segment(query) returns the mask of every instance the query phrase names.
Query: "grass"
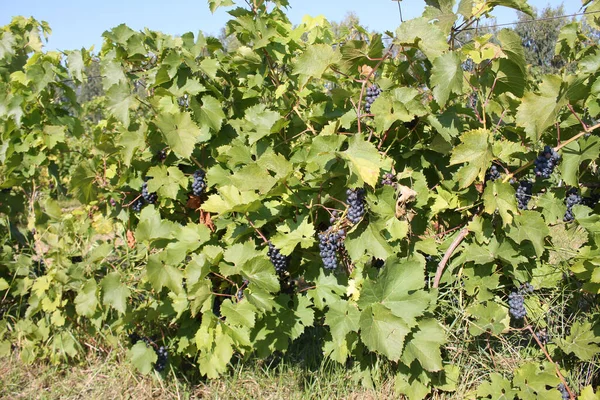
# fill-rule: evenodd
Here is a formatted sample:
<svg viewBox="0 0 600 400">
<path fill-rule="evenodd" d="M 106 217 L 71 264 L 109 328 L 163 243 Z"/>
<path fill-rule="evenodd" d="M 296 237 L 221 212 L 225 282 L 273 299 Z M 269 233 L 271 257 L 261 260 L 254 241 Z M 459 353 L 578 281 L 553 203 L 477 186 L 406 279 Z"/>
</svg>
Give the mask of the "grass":
<svg viewBox="0 0 600 400">
<path fill-rule="evenodd" d="M 312 371 L 288 361 L 282 361 L 274 365 L 263 362 L 239 363 L 233 367 L 230 373 L 218 380 L 193 381 L 168 373 L 164 378 L 157 375 L 142 376 L 125 360 L 125 353 L 114 351 L 103 357 L 98 356 L 87 358 L 83 364 L 68 366 L 57 366 L 41 363 L 26 365 L 15 356 L 0 359 L 0 399 L 151 399 L 155 398 L 168 399 L 287 399 L 398 399 L 393 390 L 393 382 L 389 381 L 379 386 L 377 390 L 366 388 L 352 380 L 351 374 L 342 366 L 325 363 L 319 369 Z"/>
</svg>

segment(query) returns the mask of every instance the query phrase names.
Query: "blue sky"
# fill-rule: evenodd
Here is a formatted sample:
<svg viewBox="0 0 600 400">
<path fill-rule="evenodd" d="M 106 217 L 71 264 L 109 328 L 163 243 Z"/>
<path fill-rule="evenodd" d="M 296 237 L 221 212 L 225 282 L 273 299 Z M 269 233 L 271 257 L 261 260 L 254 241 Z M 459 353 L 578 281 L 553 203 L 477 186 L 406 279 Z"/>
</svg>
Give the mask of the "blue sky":
<svg viewBox="0 0 600 400">
<path fill-rule="evenodd" d="M 230 16 L 221 8 L 214 14 L 210 13 L 206 0 L 98 0 L 94 1 L 76 0 L 30 0 L 26 1 L 0 0 L 0 25 L 6 25 L 14 15 L 32 16 L 49 23 L 53 31 L 46 48 L 50 50 L 56 49 L 67 50 L 95 45 L 98 51 L 102 42 L 101 34 L 106 30 L 123 23 L 136 30 L 146 27 L 174 35 L 190 31 L 196 33 L 200 30 L 208 34 L 218 34 Z M 331 21 L 341 21 L 347 13 L 353 11 L 359 16 L 362 24 L 375 31 L 395 30 L 400 22 L 397 3 L 391 0 L 290 0 L 289 17 L 293 23 L 299 23 L 305 14 L 314 16 L 322 14 Z M 547 5 L 557 6 L 563 3 L 567 14 L 577 13 L 581 5 L 580 0 L 529 0 L 531 5 L 541 9 Z M 423 0 L 403 0 L 401 3 L 404 20 L 421 15 L 425 5 Z M 516 20 L 516 13 L 511 10 L 499 8 L 494 14 L 499 24 Z M 238 0 L 237 4 L 241 6 L 245 5 L 244 1 Z"/>
</svg>

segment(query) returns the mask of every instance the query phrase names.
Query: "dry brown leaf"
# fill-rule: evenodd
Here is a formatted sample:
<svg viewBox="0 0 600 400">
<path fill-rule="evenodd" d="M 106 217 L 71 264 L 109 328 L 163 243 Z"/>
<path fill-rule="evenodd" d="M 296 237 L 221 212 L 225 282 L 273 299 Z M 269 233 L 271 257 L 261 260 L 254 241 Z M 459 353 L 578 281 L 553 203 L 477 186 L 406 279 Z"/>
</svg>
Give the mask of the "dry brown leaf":
<svg viewBox="0 0 600 400">
<path fill-rule="evenodd" d="M 406 186 L 398 184 L 397 187 L 399 194 L 398 198 L 396 202 L 396 209 L 395 214 L 397 218 L 405 217 L 409 222 L 415 216 L 415 212 L 411 210 L 407 216 L 406 204 L 415 200 L 417 192 Z"/>
<path fill-rule="evenodd" d="M 210 213 L 200 210 L 200 222 L 206 226 L 213 232 L 215 231 L 215 228 L 211 218 Z"/>
<path fill-rule="evenodd" d="M 186 204 L 186 207 L 196 210 L 200 208 L 202 202 L 201 201 L 200 197 L 192 195 L 190 195 Z"/>
<path fill-rule="evenodd" d="M 367 65 L 361 65 L 363 66 L 359 66 L 359 74 L 366 77 L 372 74 L 373 68 Z"/>
<path fill-rule="evenodd" d="M 129 230 L 127 230 L 126 234 L 128 247 L 131 248 L 135 247 L 136 241 L 133 231 Z"/>
</svg>

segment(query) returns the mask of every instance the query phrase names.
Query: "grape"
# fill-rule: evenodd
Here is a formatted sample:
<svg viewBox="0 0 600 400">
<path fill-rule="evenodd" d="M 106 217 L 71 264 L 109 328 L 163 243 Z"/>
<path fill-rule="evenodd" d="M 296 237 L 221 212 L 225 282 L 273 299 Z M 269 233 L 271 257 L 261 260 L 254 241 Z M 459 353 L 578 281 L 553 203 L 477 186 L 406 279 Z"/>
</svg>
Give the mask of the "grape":
<svg viewBox="0 0 600 400">
<path fill-rule="evenodd" d="M 164 370 L 166 366 L 168 359 L 168 351 L 165 346 L 160 346 L 156 351 L 157 356 L 157 360 L 154 368 L 155 368 L 156 371 L 160 372 Z"/>
<path fill-rule="evenodd" d="M 167 158 L 167 154 L 166 150 L 162 149 L 163 150 L 159 150 L 156 154 L 157 159 L 162 162 L 163 161 Z"/>
<path fill-rule="evenodd" d="M 155 204 L 158 198 L 157 194 L 155 192 L 151 193 L 149 193 L 147 186 L 147 182 L 144 182 L 142 186 L 142 191 L 141 193 L 142 197 L 145 201 L 146 202 L 150 204 Z"/>
<path fill-rule="evenodd" d="M 289 257 L 286 256 L 280 253 L 279 249 L 278 249 L 270 242 L 268 243 L 269 249 L 267 253 L 269 257 L 272 264 L 274 265 L 276 272 L 280 273 L 286 270 L 289 263 Z"/>
<path fill-rule="evenodd" d="M 134 212 L 140 212 L 142 208 L 145 204 L 145 201 L 143 197 L 139 197 L 139 198 L 135 200 L 131 207 Z"/>
<path fill-rule="evenodd" d="M 563 220 L 565 222 L 570 222 L 574 220 L 574 216 L 572 211 L 572 207 L 577 204 L 581 204 L 582 200 L 581 196 L 577 194 L 577 189 L 572 189 L 567 192 L 567 197 L 566 195 L 565 201 L 567 208 Z"/>
<path fill-rule="evenodd" d="M 526 315 L 526 310 L 524 304 L 524 300 L 523 295 L 517 292 L 512 292 L 509 296 L 508 305 L 509 303 L 509 313 L 516 319 L 523 319 Z"/>
<path fill-rule="evenodd" d="M 594 209 L 599 202 L 600 200 L 600 194 L 595 193 L 597 194 L 593 194 L 589 197 L 587 197 L 583 198 L 581 204 L 582 204 L 593 209 Z"/>
<path fill-rule="evenodd" d="M 524 295 L 526 294 L 533 293 L 534 291 L 534 287 L 529 283 L 525 283 L 520 287 L 519 292 L 519 293 Z"/>
<path fill-rule="evenodd" d="M 330 219 L 330 224 L 333 225 L 337 223 L 339 216 L 339 214 L 337 210 L 333 210 L 335 211 L 332 211 Z"/>
<path fill-rule="evenodd" d="M 202 193 L 206 188 L 205 174 L 203 170 L 198 170 L 193 173 L 192 191 L 193 195 L 198 196 L 200 196 Z"/>
<path fill-rule="evenodd" d="M 545 345 L 546 344 L 547 344 L 549 340 L 549 336 L 546 329 L 543 329 L 536 332 L 536 335 L 541 343 Z"/>
<path fill-rule="evenodd" d="M 350 222 L 354 224 L 358 223 L 361 219 L 365 213 L 364 189 L 360 188 L 356 189 L 348 189 L 346 193 L 347 195 L 347 199 L 346 201 L 350 206 L 347 217 Z"/>
<path fill-rule="evenodd" d="M 365 106 L 365 112 L 370 113 L 372 103 L 376 100 L 377 96 L 378 98 L 382 92 L 382 90 L 375 84 L 367 88 L 366 93 Z"/>
<path fill-rule="evenodd" d="M 521 181 L 516 191 L 516 196 L 519 209 L 523 210 L 527 210 L 527 206 L 530 199 L 532 195 L 532 183 L 527 181 Z"/>
<path fill-rule="evenodd" d="M 394 184 L 395 179 L 395 175 L 391 173 L 386 173 L 383 178 L 381 182 L 382 185 L 386 185 L 391 186 Z"/>
<path fill-rule="evenodd" d="M 75 264 L 75 263 L 79 263 L 83 261 L 83 257 L 79 255 L 77 256 L 72 256 L 71 258 L 71 262 Z"/>
<path fill-rule="evenodd" d="M 328 230 L 318 235 L 319 239 L 319 243 L 320 255 L 326 269 L 333 270 L 337 268 L 337 251 L 343 247 L 343 240 L 345 237 L 345 231 L 341 229 L 339 230 L 334 230 L 330 227 Z"/>
<path fill-rule="evenodd" d="M 534 171 L 536 175 L 545 178 L 549 178 L 553 171 L 556 165 L 560 159 L 560 155 L 553 149 L 549 146 L 545 146 L 543 152 L 540 153 L 537 158 L 534 162 L 535 166 Z"/>
<path fill-rule="evenodd" d="M 485 178 L 486 182 L 488 180 L 494 181 L 500 178 L 501 176 L 500 172 L 497 167 L 496 165 L 492 165 L 486 174 Z"/>
<path fill-rule="evenodd" d="M 566 400 L 570 399 L 570 396 L 563 383 L 560 383 L 557 387 L 557 388 L 560 392 L 563 400 Z"/>
</svg>

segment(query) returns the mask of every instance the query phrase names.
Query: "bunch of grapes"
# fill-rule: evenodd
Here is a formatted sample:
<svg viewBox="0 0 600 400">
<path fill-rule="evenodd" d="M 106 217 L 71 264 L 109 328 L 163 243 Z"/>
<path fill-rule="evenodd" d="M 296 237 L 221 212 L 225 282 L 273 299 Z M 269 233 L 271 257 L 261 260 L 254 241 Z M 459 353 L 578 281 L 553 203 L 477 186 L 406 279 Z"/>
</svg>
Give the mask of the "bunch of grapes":
<svg viewBox="0 0 600 400">
<path fill-rule="evenodd" d="M 567 198 L 566 196 L 565 201 L 567 208 L 563 220 L 565 222 L 570 222 L 574 220 L 574 216 L 572 211 L 572 207 L 577 204 L 582 204 L 582 197 L 578 194 L 576 189 L 572 189 L 567 192 Z"/>
<path fill-rule="evenodd" d="M 155 204 L 158 198 L 158 197 L 156 193 L 157 192 L 149 193 L 147 185 L 147 182 L 143 182 L 142 189 L 141 193 L 142 197 L 145 201 L 146 202 L 150 204 Z"/>
<path fill-rule="evenodd" d="M 143 197 L 138 197 L 131 206 L 132 210 L 135 212 L 140 212 L 142 208 L 145 204 L 145 201 Z"/>
<path fill-rule="evenodd" d="M 350 206 L 347 217 L 350 222 L 354 224 L 358 223 L 361 219 L 365 213 L 364 189 L 360 188 L 355 189 L 348 189 L 346 193 L 347 195 L 347 199 L 346 201 Z"/>
<path fill-rule="evenodd" d="M 549 340 L 549 336 L 546 329 L 543 329 L 536 332 L 536 335 L 541 343 L 545 345 L 546 344 L 547 344 Z"/>
<path fill-rule="evenodd" d="M 523 210 L 527 210 L 527 206 L 529 201 L 532 196 L 532 183 L 528 181 L 520 181 L 519 185 L 516 191 L 516 197 L 519 209 Z"/>
<path fill-rule="evenodd" d="M 365 107 L 365 111 L 370 114 L 371 106 L 376 99 L 381 95 L 382 91 L 376 84 L 373 85 L 367 88 L 366 92 Z"/>
<path fill-rule="evenodd" d="M 509 296 L 509 313 L 516 319 L 523 319 L 526 315 L 526 311 L 524 303 L 524 296 L 533 293 L 534 287 L 530 283 L 526 283 L 521 285 L 517 292 L 512 292 Z"/>
<path fill-rule="evenodd" d="M 205 174 L 203 170 L 198 170 L 194 172 L 193 177 L 192 188 L 192 192 L 194 196 L 200 196 L 205 189 L 206 187 Z"/>
<path fill-rule="evenodd" d="M 567 400 L 570 399 L 570 396 L 563 383 L 560 383 L 557 387 L 557 388 L 561 394 L 563 400 Z"/>
<path fill-rule="evenodd" d="M 343 248 L 343 241 L 345 237 L 345 233 L 344 229 L 334 230 L 330 227 L 328 230 L 318 235 L 319 241 L 320 257 L 322 258 L 325 269 L 333 270 L 337 268 L 337 251 Z"/>
<path fill-rule="evenodd" d="M 536 176 L 540 176 L 543 178 L 549 178 L 558 162 L 560 160 L 560 156 L 552 147 L 545 145 L 543 152 L 540 153 L 537 158 L 534 162 L 535 166 L 534 171 Z"/>
<path fill-rule="evenodd" d="M 267 253 L 269 257 L 272 264 L 274 265 L 276 272 L 280 273 L 286 270 L 289 263 L 289 257 L 286 256 L 280 253 L 279 249 L 278 249 L 270 242 L 268 242 L 269 249 Z"/>
<path fill-rule="evenodd" d="M 488 180 L 494 181 L 500 178 L 501 176 L 500 172 L 497 167 L 496 165 L 492 165 L 486 174 L 485 178 L 486 182 Z"/>
<path fill-rule="evenodd" d="M 383 178 L 381 182 L 382 185 L 386 185 L 390 186 L 394 185 L 395 177 L 395 175 L 391 173 L 386 173 Z"/>
<path fill-rule="evenodd" d="M 596 193 L 588 197 L 583 198 L 581 204 L 582 204 L 593 209 L 594 209 L 599 202 L 600 200 L 600 194 Z"/>
<path fill-rule="evenodd" d="M 511 292 L 509 296 L 508 305 L 509 303 L 509 313 L 516 319 L 523 319 L 526 315 L 526 309 L 524 305 L 524 297 L 521 293 L 515 292 Z"/>
<path fill-rule="evenodd" d="M 156 352 L 157 356 L 157 360 L 154 367 L 156 371 L 160 372 L 164 370 L 166 366 L 168 359 L 168 351 L 166 347 L 162 346 L 160 346 Z"/>
</svg>

